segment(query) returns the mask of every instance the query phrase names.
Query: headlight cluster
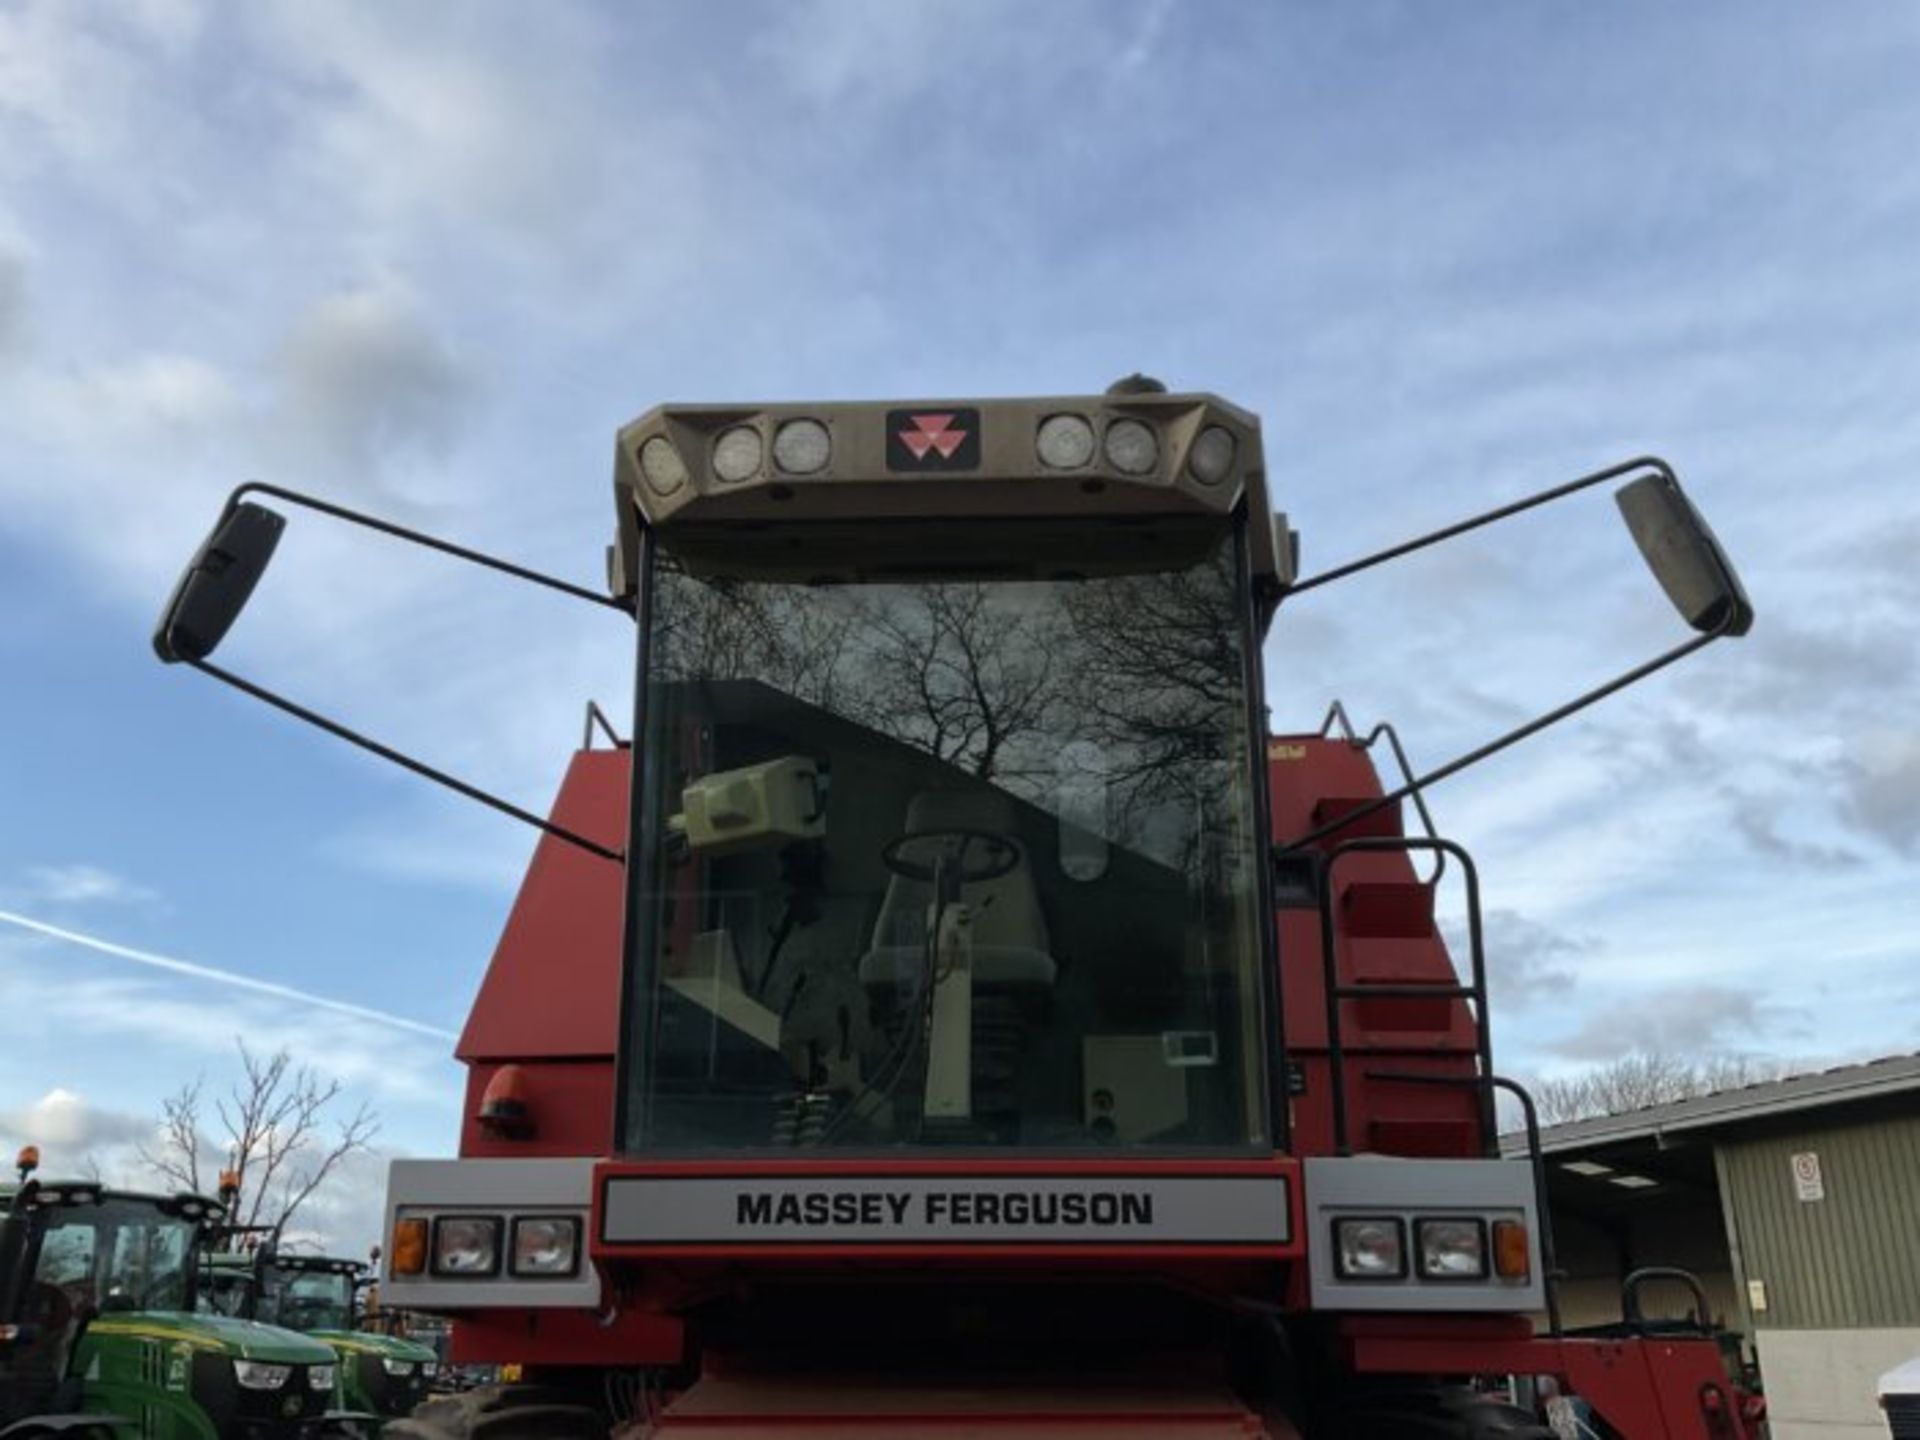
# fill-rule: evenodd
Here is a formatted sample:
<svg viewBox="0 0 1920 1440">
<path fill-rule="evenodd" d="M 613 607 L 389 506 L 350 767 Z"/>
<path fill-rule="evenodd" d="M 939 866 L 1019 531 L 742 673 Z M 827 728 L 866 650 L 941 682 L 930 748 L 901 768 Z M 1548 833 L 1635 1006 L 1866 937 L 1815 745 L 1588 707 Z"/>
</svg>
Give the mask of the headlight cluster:
<svg viewBox="0 0 1920 1440">
<path fill-rule="evenodd" d="M 1398 1216 L 1349 1216 L 1334 1221 L 1334 1258 L 1337 1277 L 1355 1281 L 1391 1281 L 1408 1279 L 1410 1270 L 1420 1281 L 1482 1281 L 1495 1277 L 1506 1282 L 1528 1280 L 1531 1264 L 1525 1223 L 1510 1218 L 1489 1222 L 1478 1216 L 1415 1217 L 1412 1221 L 1412 1245 L 1408 1245 L 1408 1222 Z"/>
<path fill-rule="evenodd" d="M 381 1361 L 383 1369 L 387 1375 L 398 1378 L 407 1378 L 413 1375 L 416 1368 L 415 1362 L 388 1357 L 382 1357 Z"/>
<path fill-rule="evenodd" d="M 1161 440 L 1152 423 L 1128 415 L 1109 420 L 1097 438 L 1095 422 L 1086 415 L 1064 412 L 1045 417 L 1037 429 L 1034 449 L 1043 468 L 1051 470 L 1077 470 L 1091 464 L 1098 449 L 1110 467 L 1127 476 L 1153 475 L 1161 465 Z M 1219 484 L 1231 473 L 1237 452 L 1237 440 L 1230 430 L 1216 424 L 1204 427 L 1188 449 L 1186 469 L 1191 478 L 1207 486 Z"/>
<path fill-rule="evenodd" d="M 771 457 L 775 471 L 792 476 L 811 476 L 826 469 L 832 457 L 832 435 L 826 424 L 817 419 L 801 417 L 783 421 L 772 430 Z M 738 422 L 719 431 L 709 446 L 708 459 L 713 475 L 725 485 L 741 484 L 758 476 L 765 470 L 768 450 L 762 425 Z M 649 438 L 639 450 L 640 471 L 649 488 L 664 498 L 674 495 L 689 481 L 688 466 L 673 442 L 662 435 Z"/>
<path fill-rule="evenodd" d="M 310 1366 L 308 1372 L 308 1384 L 313 1391 L 329 1391 L 333 1388 L 335 1376 L 335 1367 L 331 1364 Z"/>
<path fill-rule="evenodd" d="M 285 1385 L 291 1374 L 291 1365 L 236 1359 L 234 1363 L 235 1377 L 240 1386 L 249 1390 L 266 1391 L 278 1390 Z"/>
<path fill-rule="evenodd" d="M 454 1214 L 432 1218 L 402 1217 L 394 1223 L 393 1267 L 396 1275 L 419 1275 L 423 1269 L 440 1278 L 488 1278 L 500 1275 L 503 1268 L 515 1278 L 570 1278 L 579 1273 L 581 1257 L 581 1219 L 575 1215 L 492 1215 Z M 430 1232 L 430 1245 L 421 1241 Z"/>
</svg>

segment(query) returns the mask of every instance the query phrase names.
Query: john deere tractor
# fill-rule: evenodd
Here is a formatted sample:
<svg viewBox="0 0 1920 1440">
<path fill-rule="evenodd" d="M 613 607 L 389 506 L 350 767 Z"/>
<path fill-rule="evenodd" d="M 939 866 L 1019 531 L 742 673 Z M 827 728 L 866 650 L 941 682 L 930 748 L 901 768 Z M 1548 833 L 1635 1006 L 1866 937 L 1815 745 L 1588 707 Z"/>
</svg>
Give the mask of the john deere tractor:
<svg viewBox="0 0 1920 1440">
<path fill-rule="evenodd" d="M 284 1253 L 272 1236 L 251 1250 L 216 1250 L 207 1256 L 202 1292 L 209 1307 L 221 1313 L 261 1321 L 303 1333 L 330 1346 L 336 1355 L 343 1406 L 375 1436 L 385 1421 L 409 1413 L 425 1396 L 438 1368 L 437 1352 L 410 1339 L 359 1329 L 357 1297 L 365 1265 L 348 1259 Z"/>
<path fill-rule="evenodd" d="M 113 1190 L 95 1181 L 43 1182 L 33 1177 L 38 1155 L 22 1151 L 19 1183 L 0 1190 L 0 1438 L 141 1436 L 143 1440 L 315 1440 L 358 1433 L 336 1406 L 337 1370 L 333 1349 L 310 1337 L 252 1321 L 193 1311 L 202 1231 L 222 1215 L 217 1201 L 187 1193 L 170 1197 Z"/>
</svg>

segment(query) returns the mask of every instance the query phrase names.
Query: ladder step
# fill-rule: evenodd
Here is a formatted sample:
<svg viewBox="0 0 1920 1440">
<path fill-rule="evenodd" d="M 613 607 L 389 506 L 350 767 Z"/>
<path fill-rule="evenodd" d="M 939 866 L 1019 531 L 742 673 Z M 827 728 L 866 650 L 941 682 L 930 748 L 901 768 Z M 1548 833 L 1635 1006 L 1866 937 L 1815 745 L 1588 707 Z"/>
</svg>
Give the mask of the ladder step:
<svg viewBox="0 0 1920 1440">
<path fill-rule="evenodd" d="M 1368 1148 L 1387 1154 L 1431 1158 L 1454 1156 L 1465 1157 L 1477 1155 L 1477 1126 L 1471 1120 L 1457 1119 L 1376 1117 L 1368 1123 Z"/>
<path fill-rule="evenodd" d="M 1400 838 L 1404 835 L 1397 801 L 1318 841 L 1322 849 L 1331 849 L 1341 843 L 1358 838 Z M 1312 818 L 1315 828 L 1333 823 L 1375 802 L 1379 796 L 1326 796 L 1317 801 L 1312 808 Z"/>
<path fill-rule="evenodd" d="M 1435 935 L 1434 894 L 1432 887 L 1417 882 L 1395 881 L 1355 881 L 1345 887 L 1341 898 L 1342 928 L 1348 937 L 1356 939 L 1426 939 Z"/>
</svg>

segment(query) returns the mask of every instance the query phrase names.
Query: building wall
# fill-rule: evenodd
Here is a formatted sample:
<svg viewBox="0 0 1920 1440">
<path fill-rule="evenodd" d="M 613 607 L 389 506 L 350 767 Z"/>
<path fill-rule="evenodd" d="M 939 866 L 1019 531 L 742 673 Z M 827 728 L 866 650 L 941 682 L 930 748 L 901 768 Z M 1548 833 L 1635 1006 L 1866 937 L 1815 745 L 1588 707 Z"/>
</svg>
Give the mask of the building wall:
<svg viewBox="0 0 1920 1440">
<path fill-rule="evenodd" d="M 1766 1385 L 1772 1440 L 1886 1440 L 1889 1431 L 1875 1399 L 1877 1377 L 1920 1353 L 1920 1327 L 1893 1329 L 1811 1330 L 1761 1329 L 1758 1334 L 1758 1353 Z"/>
<path fill-rule="evenodd" d="M 1765 1308 L 1749 1308 L 1776 1440 L 1884 1440 L 1887 1431 L 1874 1399 L 1877 1376 L 1920 1353 L 1920 1114 L 1855 1125 L 1815 1125 L 1721 1146 L 1719 1160 L 1727 1212 L 1737 1247 L 1740 1280 L 1764 1287 Z M 1809 1152 L 1818 1156 L 1822 1199 L 1802 1201 L 1796 1192 L 1792 1156 Z"/>
<path fill-rule="evenodd" d="M 1756 1330 L 1893 1329 L 1920 1326 L 1920 1114 L 1865 1124 L 1811 1128 L 1721 1146 L 1722 1178 L 1744 1280 L 1764 1285 L 1766 1306 L 1752 1314 Z M 1825 1199 L 1806 1201 L 1797 1199 L 1791 1157 L 1803 1151 L 1817 1154 Z"/>
</svg>

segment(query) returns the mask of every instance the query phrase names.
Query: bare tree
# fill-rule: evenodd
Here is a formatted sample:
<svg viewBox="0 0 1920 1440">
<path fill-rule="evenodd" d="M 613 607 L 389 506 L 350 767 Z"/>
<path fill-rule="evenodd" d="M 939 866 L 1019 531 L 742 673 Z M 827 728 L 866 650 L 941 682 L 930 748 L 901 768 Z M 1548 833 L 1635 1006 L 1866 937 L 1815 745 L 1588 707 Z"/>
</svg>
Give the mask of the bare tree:
<svg viewBox="0 0 1920 1440">
<path fill-rule="evenodd" d="M 997 605 L 987 586 L 964 583 L 917 585 L 907 594 L 861 604 L 861 672 L 845 698 L 846 713 L 982 778 L 1007 778 L 1021 768 L 1014 757 L 1024 739 L 1043 733 L 1059 695 L 1050 657 L 1054 639 L 1047 619 L 1011 605 Z"/>
<path fill-rule="evenodd" d="M 1791 1062 L 1737 1054 L 1717 1054 L 1685 1059 L 1657 1052 L 1633 1052 L 1571 1077 L 1546 1080 L 1532 1087 L 1542 1123 L 1555 1124 L 1607 1115 L 1614 1115 L 1783 1078 L 1796 1072 Z"/>
<path fill-rule="evenodd" d="M 340 1095 L 339 1081 L 322 1079 L 305 1066 L 295 1067 L 286 1048 L 262 1056 L 236 1038 L 242 1071 L 225 1095 L 212 1102 L 213 1131 L 208 1132 L 203 1080 L 197 1079 L 162 1101 L 161 1135 L 155 1145 L 140 1147 L 140 1158 L 166 1182 L 200 1194 L 212 1193 L 208 1172 L 217 1164 L 234 1173 L 241 1199 L 233 1223 L 283 1227 L 348 1156 L 367 1148 L 378 1129 L 378 1119 L 364 1103 L 344 1120 L 329 1122 L 328 1112 Z"/>
</svg>

